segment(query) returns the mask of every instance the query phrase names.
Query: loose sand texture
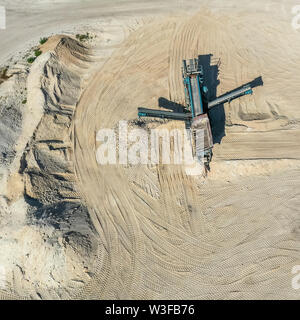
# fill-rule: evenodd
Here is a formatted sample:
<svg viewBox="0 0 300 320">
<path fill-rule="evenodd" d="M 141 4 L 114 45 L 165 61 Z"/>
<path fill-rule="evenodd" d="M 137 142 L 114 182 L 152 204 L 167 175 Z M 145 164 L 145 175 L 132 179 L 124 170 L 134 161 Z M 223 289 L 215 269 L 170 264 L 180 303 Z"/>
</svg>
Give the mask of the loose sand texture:
<svg viewBox="0 0 300 320">
<path fill-rule="evenodd" d="M 250 1 L 145 1 L 44 1 L 0 1 L 7 8 L 8 28 L 0 32 L 2 73 L 0 85 L 0 265 L 5 271 L 5 285 L 0 286 L 0 298 L 34 299 L 299 299 L 299 292 L 292 287 L 292 267 L 300 264 L 300 218 L 299 214 L 300 160 L 300 31 L 293 29 L 291 10 L 294 1 Z M 181 61 L 201 55 L 211 99 L 249 82 L 254 85 L 254 93 L 213 109 L 210 115 L 215 142 L 211 167 L 206 177 L 188 175 L 184 165 L 99 165 L 96 160 L 98 130 L 102 128 L 116 129 L 120 120 L 128 120 L 131 128 L 136 127 L 137 110 L 140 106 L 158 108 L 167 101 L 184 105 L 184 93 L 181 74 Z M 147 128 L 182 129 L 184 124 L 177 121 L 146 121 Z M 31 65 L 26 61 L 36 49 L 43 51 Z M 46 43 L 39 45 L 39 38 L 49 37 Z M 87 35 L 87 39 L 80 40 L 79 34 Z"/>
</svg>

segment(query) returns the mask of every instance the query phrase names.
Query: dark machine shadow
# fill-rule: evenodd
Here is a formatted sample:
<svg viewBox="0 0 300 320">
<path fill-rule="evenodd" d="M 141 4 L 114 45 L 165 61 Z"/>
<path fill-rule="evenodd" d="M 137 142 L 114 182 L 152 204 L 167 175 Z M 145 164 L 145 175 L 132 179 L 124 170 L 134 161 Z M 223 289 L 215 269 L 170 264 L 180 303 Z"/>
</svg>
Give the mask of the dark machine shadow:
<svg viewBox="0 0 300 320">
<path fill-rule="evenodd" d="M 207 103 L 217 98 L 217 88 L 220 83 L 218 79 L 219 72 L 220 60 L 215 64 L 212 64 L 212 54 L 205 55 L 199 55 L 198 58 L 199 64 L 203 65 L 204 79 L 204 85 L 208 88 L 208 92 L 206 96 L 205 104 L 207 109 Z M 225 105 L 221 104 L 212 109 L 207 111 L 210 121 L 213 139 L 213 143 L 220 143 L 222 139 L 225 135 L 225 115 L 224 106 Z"/>
<path fill-rule="evenodd" d="M 158 103 L 159 107 L 167 109 L 172 111 L 173 112 L 183 113 L 188 112 L 185 106 L 169 100 L 163 97 L 161 97 L 158 99 Z M 185 126 L 187 130 L 188 129 L 190 128 L 190 122 L 185 122 Z"/>
<path fill-rule="evenodd" d="M 158 103 L 159 107 L 174 111 L 172 112 L 176 112 L 183 113 L 185 109 L 185 106 L 169 100 L 165 98 L 161 97 L 158 99 Z"/>
</svg>

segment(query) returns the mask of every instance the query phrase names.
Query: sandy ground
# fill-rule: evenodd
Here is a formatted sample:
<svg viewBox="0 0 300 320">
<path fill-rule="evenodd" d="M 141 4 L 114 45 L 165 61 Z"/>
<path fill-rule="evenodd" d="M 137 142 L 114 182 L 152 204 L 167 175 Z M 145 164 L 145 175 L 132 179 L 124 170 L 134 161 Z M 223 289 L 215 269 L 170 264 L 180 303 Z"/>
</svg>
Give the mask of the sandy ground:
<svg viewBox="0 0 300 320">
<path fill-rule="evenodd" d="M 1 236 L 0 249 L 4 251 L 19 250 L 17 254 L 11 254 L 9 267 L 18 281 L 10 282 L 10 289 L 3 292 L 3 297 L 11 296 L 32 298 L 167 299 L 299 299 L 299 292 L 291 287 L 293 265 L 300 264 L 299 254 L 300 116 L 300 53 L 299 32 L 291 27 L 293 1 L 268 1 L 263 5 L 258 1 L 166 1 L 106 1 L 46 2 L 0 2 L 8 7 L 8 29 L 0 32 L 1 49 L 0 60 L 4 64 L 13 53 L 12 61 L 20 59 L 26 50 L 37 43 L 39 38 L 54 33 L 72 34 L 87 30 L 98 36 L 89 44 L 94 49 L 87 51 L 71 40 L 62 41 L 58 38 L 30 68 L 27 82 L 28 100 L 26 106 L 35 116 L 32 121 L 23 116 L 23 124 L 14 161 L 3 169 L 3 177 L 9 177 L 1 189 L 6 209 L 25 215 L 31 203 L 22 204 L 22 185 L 26 195 L 42 203 L 42 217 L 53 207 L 58 215 L 75 203 L 85 208 L 77 210 L 79 217 L 86 211 L 93 227 L 87 231 L 77 228 L 82 240 L 75 236 L 73 246 L 84 249 L 70 251 L 69 243 L 53 249 L 48 243 L 43 247 L 42 238 L 64 243 L 67 233 L 52 235 L 48 228 L 49 220 L 45 219 L 44 233 L 19 219 L 24 231 L 16 230 L 16 244 L 6 235 Z M 225 135 L 219 132 L 210 171 L 206 178 L 187 176 L 183 166 L 169 165 L 126 167 L 120 165 L 100 166 L 96 161 L 96 133 L 101 128 L 114 128 L 120 120 L 134 120 L 139 106 L 156 107 L 161 97 L 181 104 L 184 100 L 180 69 L 182 59 L 211 54 L 211 65 L 218 65 L 217 96 L 261 76 L 264 84 L 254 89 L 254 95 L 235 100 L 211 114 L 216 124 L 224 122 Z M 23 262 L 19 241 L 29 243 L 33 236 L 34 257 L 42 257 L 50 251 L 47 267 L 34 278 L 29 270 L 35 261 Z M 26 168 L 20 173 L 18 164 L 25 150 Z M 76 270 L 74 279 L 61 280 L 72 267 Z M 42 88 L 46 101 L 35 99 Z M 79 263 L 81 255 L 88 261 L 87 266 Z M 63 207 L 56 204 L 67 199 L 68 203 Z M 38 276 L 42 277 L 42 285 L 37 284 Z M 67 232 L 75 232 L 72 223 Z M 49 119 L 51 112 L 55 113 L 54 120 Z M 63 148 L 57 148 L 58 141 L 63 144 Z M 181 127 L 180 123 L 173 123 L 173 127 Z M 75 214 L 74 225 L 79 221 Z M 85 268 L 91 270 L 87 277 Z M 60 79 L 57 74 L 65 75 Z"/>
</svg>

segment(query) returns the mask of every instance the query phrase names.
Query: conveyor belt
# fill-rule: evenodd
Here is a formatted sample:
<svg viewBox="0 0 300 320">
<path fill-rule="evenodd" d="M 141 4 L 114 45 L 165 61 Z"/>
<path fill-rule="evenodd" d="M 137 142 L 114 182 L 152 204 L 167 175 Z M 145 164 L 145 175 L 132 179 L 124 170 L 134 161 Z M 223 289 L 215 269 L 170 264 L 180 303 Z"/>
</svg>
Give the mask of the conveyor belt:
<svg viewBox="0 0 300 320">
<path fill-rule="evenodd" d="M 198 75 L 197 77 L 193 77 L 190 79 L 191 87 L 191 91 L 193 102 L 194 112 L 194 116 L 196 116 L 202 114 L 203 114 L 203 109 L 202 100 L 200 92 L 200 89 Z"/>
<path fill-rule="evenodd" d="M 169 119 L 177 120 L 181 120 L 185 121 L 187 120 L 191 120 L 192 116 L 190 113 L 183 113 L 166 111 L 149 109 L 145 108 L 138 108 L 138 116 L 141 117 L 153 117 Z"/>
<path fill-rule="evenodd" d="M 250 85 L 247 85 L 240 89 L 238 89 L 228 94 L 226 94 L 208 103 L 208 107 L 209 109 L 213 107 L 229 101 L 234 99 L 242 95 L 251 94 L 253 93 Z"/>
</svg>

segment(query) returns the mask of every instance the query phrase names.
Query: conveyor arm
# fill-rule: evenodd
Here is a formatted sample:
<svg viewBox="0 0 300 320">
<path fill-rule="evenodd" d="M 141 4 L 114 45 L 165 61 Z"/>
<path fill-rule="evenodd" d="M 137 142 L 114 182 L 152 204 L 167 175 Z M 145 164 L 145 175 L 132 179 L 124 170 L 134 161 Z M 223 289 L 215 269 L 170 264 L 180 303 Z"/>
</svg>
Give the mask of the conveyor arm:
<svg viewBox="0 0 300 320">
<path fill-rule="evenodd" d="M 252 89 L 250 85 L 246 85 L 239 89 L 235 90 L 232 92 L 224 95 L 208 103 L 208 109 L 209 109 L 215 106 L 222 104 L 226 102 L 230 102 L 230 101 L 243 95 L 250 94 L 254 93 L 253 92 Z"/>
<path fill-rule="evenodd" d="M 181 120 L 182 121 L 190 120 L 192 117 L 193 116 L 189 113 L 183 113 L 166 111 L 156 110 L 144 108 L 138 108 L 138 116 L 141 117 L 153 117 L 165 119 Z"/>
</svg>

